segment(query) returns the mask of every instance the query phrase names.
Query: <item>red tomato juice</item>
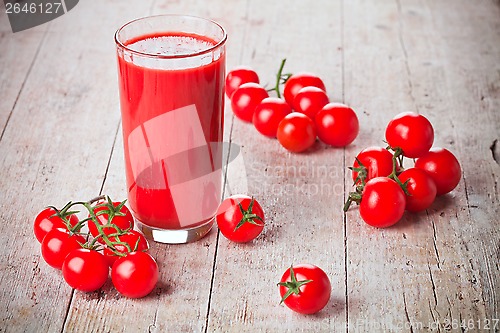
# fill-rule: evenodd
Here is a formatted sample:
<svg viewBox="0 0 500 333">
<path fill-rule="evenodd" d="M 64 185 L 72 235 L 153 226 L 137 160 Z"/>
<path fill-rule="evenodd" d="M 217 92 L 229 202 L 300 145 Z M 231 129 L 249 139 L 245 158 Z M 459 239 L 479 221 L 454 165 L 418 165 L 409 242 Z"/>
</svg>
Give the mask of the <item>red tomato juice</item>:
<svg viewBox="0 0 500 333">
<path fill-rule="evenodd" d="M 142 36 L 126 43 L 127 48 L 149 54 L 158 54 L 160 58 L 133 53 L 126 56 L 118 51 L 119 82 L 128 196 L 128 202 L 136 218 L 146 225 L 162 229 L 181 229 L 199 226 L 212 219 L 220 202 L 221 194 L 221 178 L 224 93 L 223 87 L 225 73 L 223 52 L 216 58 L 211 52 L 193 57 L 181 57 L 187 53 L 199 52 L 215 45 L 214 41 L 205 37 L 180 33 L 161 33 Z M 160 59 L 165 54 L 179 54 L 179 59 Z"/>
</svg>

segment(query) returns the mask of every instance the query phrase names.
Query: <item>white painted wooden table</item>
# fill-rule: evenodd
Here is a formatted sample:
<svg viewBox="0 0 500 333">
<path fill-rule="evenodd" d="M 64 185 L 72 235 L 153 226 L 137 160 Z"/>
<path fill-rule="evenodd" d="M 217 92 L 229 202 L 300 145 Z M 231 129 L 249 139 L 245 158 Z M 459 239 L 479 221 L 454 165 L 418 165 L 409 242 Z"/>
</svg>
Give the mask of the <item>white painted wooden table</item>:
<svg viewBox="0 0 500 333">
<path fill-rule="evenodd" d="M 354 332 L 500 332 L 500 301 L 499 159 L 500 119 L 500 3 L 494 0 L 427 0 L 219 1 L 183 0 L 106 1 L 86 0 L 62 17 L 36 28 L 12 34 L 5 13 L 0 13 L 0 287 L 0 332 L 251 332 L 255 331 Z M 245 63 L 257 69 L 263 82 L 271 84 L 281 59 L 287 57 L 287 71 L 312 71 L 324 78 L 331 99 L 351 105 L 358 113 L 362 130 L 354 143 L 345 149 L 336 149 L 317 143 L 309 153 L 297 155 L 284 151 L 275 140 L 266 139 L 249 126 L 234 118 L 228 106 L 225 113 L 225 139 L 241 146 L 242 165 L 227 168 L 231 193 L 245 191 L 256 196 L 267 212 L 268 223 L 262 235 L 252 244 L 238 245 L 229 242 L 215 230 L 202 240 L 192 244 L 176 246 L 153 244 L 152 253 L 160 263 L 160 282 L 151 295 L 137 301 L 120 296 L 108 281 L 101 291 L 87 294 L 73 290 L 64 283 L 61 274 L 44 263 L 32 231 L 33 217 L 49 203 L 60 207 L 70 200 L 89 199 L 102 192 L 121 200 L 126 196 L 113 32 L 122 24 L 136 17 L 162 13 L 182 13 L 213 18 L 228 29 L 228 68 Z M 463 177 L 457 189 L 438 199 L 427 212 L 415 215 L 407 214 L 397 226 L 384 230 L 373 229 L 362 222 L 356 208 L 343 215 L 342 206 L 352 182 L 347 168 L 361 148 L 382 144 L 385 125 L 397 113 L 409 110 L 422 113 L 430 119 L 436 130 L 435 145 L 451 149 L 462 163 Z M 290 263 L 312 263 L 325 269 L 334 287 L 329 305 L 317 315 L 301 316 L 280 305 L 277 282 Z"/>
</svg>

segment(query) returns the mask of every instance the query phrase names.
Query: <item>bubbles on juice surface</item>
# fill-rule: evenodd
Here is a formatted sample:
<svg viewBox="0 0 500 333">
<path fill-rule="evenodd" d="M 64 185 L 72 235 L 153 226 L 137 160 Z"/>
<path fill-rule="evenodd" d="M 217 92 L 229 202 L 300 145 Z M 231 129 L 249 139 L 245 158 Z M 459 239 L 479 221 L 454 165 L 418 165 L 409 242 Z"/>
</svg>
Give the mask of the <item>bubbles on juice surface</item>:
<svg viewBox="0 0 500 333">
<path fill-rule="evenodd" d="M 127 45 L 131 50 L 149 54 L 169 56 L 178 56 L 194 54 L 214 46 L 213 42 L 192 36 L 184 35 L 165 35 L 163 36 L 154 36 L 139 40 Z"/>
<path fill-rule="evenodd" d="M 172 34 L 167 33 L 142 37 L 127 44 L 127 48 L 134 51 L 149 55 L 149 57 L 144 57 L 132 54 L 125 54 L 124 59 L 140 66 L 157 69 L 181 69 L 197 67 L 203 65 L 208 64 L 220 57 L 220 51 L 216 50 L 197 55 L 196 54 L 204 51 L 213 47 L 216 43 L 206 38 L 194 35 Z M 150 56 L 171 56 L 179 58 L 171 58 L 166 61 L 161 58 L 153 58 Z"/>
</svg>

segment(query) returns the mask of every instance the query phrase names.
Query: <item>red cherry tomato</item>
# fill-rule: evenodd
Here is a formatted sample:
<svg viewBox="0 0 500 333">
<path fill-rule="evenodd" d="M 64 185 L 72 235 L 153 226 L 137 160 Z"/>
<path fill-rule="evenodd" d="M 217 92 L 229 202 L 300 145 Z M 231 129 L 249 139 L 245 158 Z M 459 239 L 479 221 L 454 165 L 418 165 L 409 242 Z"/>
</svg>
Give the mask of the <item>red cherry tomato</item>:
<svg viewBox="0 0 500 333">
<path fill-rule="evenodd" d="M 149 244 L 145 237 L 139 232 L 135 230 L 131 230 L 126 233 L 120 236 L 112 237 L 109 239 L 113 242 L 121 242 L 113 245 L 115 251 L 124 254 L 128 253 L 133 252 L 145 251 L 149 249 Z M 112 267 L 115 261 L 121 257 L 108 247 L 106 247 L 103 252 L 109 266 Z M 125 243 L 130 247 L 130 252 L 128 249 Z"/>
<path fill-rule="evenodd" d="M 72 288 L 85 292 L 91 292 L 100 289 L 107 280 L 109 273 L 109 267 L 104 256 L 100 253 L 94 250 L 80 248 L 72 251 L 67 255 L 63 263 L 62 269 L 62 273 L 65 280 Z"/>
<path fill-rule="evenodd" d="M 329 279 L 325 272 L 320 268 L 316 266 L 307 264 L 301 264 L 290 267 L 283 275 L 279 284 L 279 290 L 282 298 L 282 302 L 293 311 L 304 314 L 313 314 L 323 309 L 329 301 L 331 293 L 331 284 Z"/>
<path fill-rule="evenodd" d="M 284 90 L 283 94 L 286 101 L 289 105 L 293 107 L 293 101 L 296 95 L 302 87 L 312 86 L 317 87 L 321 89 L 326 92 L 325 86 L 322 80 L 317 76 L 313 74 L 307 73 L 296 73 L 291 76 L 286 82 L 284 86 Z"/>
<path fill-rule="evenodd" d="M 134 219 L 128 208 L 124 204 L 124 202 L 110 202 L 104 201 L 97 204 L 94 209 L 94 213 L 98 221 L 99 225 L 103 226 L 102 230 L 107 236 L 118 233 L 119 231 L 123 231 L 134 227 Z M 90 233 L 95 237 L 99 235 L 98 229 L 93 221 L 89 221 L 88 226 Z M 102 238 L 98 241 L 104 244 Z M 116 227 L 117 227 L 121 230 L 117 230 Z"/>
<path fill-rule="evenodd" d="M 408 180 L 407 187 L 408 194 L 406 197 L 406 210 L 413 212 L 419 212 L 427 209 L 433 202 L 436 196 L 437 191 L 436 186 L 432 178 L 423 170 L 416 168 L 411 168 L 402 172 L 398 177 L 401 182 L 404 183 Z"/>
<path fill-rule="evenodd" d="M 459 184 L 461 177 L 461 167 L 456 157 L 449 150 L 442 148 L 433 148 L 426 154 L 417 159 L 415 163 L 415 167 L 426 171 L 435 182 L 437 189 L 437 195 L 442 195 L 451 192 Z"/>
<path fill-rule="evenodd" d="M 337 147 L 343 147 L 353 142 L 359 132 L 359 122 L 355 112 L 349 107 L 345 105 L 337 103 L 330 103 L 326 105 L 316 114 L 315 121 L 318 136 L 320 140 L 330 145 Z"/>
<path fill-rule="evenodd" d="M 308 116 L 312 119 L 314 119 L 316 115 L 325 105 L 329 103 L 329 99 L 327 95 L 324 90 L 317 87 L 312 86 L 308 86 L 300 89 L 295 96 L 293 100 L 293 107 L 295 111 L 302 113 Z"/>
<path fill-rule="evenodd" d="M 227 97 L 231 98 L 232 95 L 236 89 L 240 86 L 245 83 L 253 82 L 255 83 L 259 83 L 259 77 L 255 71 L 248 67 L 240 66 L 228 72 L 225 81 L 225 90 Z"/>
<path fill-rule="evenodd" d="M 275 138 L 277 134 L 278 125 L 285 116 L 292 112 L 291 108 L 285 101 L 279 98 L 269 97 L 262 100 L 261 102 L 256 108 L 253 115 L 253 123 L 256 129 L 262 134 L 269 137 Z"/>
<path fill-rule="evenodd" d="M 72 234 L 66 229 L 60 228 L 56 228 L 47 233 L 41 244 L 41 252 L 46 263 L 55 268 L 61 270 L 65 258 L 72 250 L 81 248 L 81 244 L 85 244 L 85 239 L 80 235 Z"/>
<path fill-rule="evenodd" d="M 268 93 L 263 87 L 256 83 L 243 83 L 239 88 L 235 90 L 231 97 L 231 106 L 234 113 L 240 119 L 248 122 L 252 122 L 253 114 L 257 105 L 259 105 L 264 98 L 269 97 Z"/>
<path fill-rule="evenodd" d="M 389 227 L 397 223 L 403 216 L 406 204 L 406 197 L 401 187 L 393 180 L 386 177 L 377 177 L 368 181 L 363 189 L 361 202 L 359 206 L 360 215 L 366 223 L 374 227 L 383 228 Z"/>
<path fill-rule="evenodd" d="M 56 228 L 60 228 L 67 229 L 66 225 L 61 217 L 57 215 L 58 211 L 52 207 L 47 207 L 38 214 L 35 219 L 34 224 L 34 233 L 37 240 L 41 243 L 46 234 L 50 231 Z M 72 227 L 78 224 L 79 221 L 77 215 L 71 215 L 67 217 Z"/>
<path fill-rule="evenodd" d="M 309 117 L 301 113 L 294 112 L 287 115 L 279 124 L 277 134 L 277 139 L 283 147 L 289 151 L 297 153 L 304 151 L 312 146 L 316 139 L 316 131 L 314 123 Z"/>
<path fill-rule="evenodd" d="M 392 153 L 386 149 L 379 147 L 368 147 L 360 152 L 357 156 L 357 159 L 354 161 L 352 169 L 352 177 L 355 184 L 359 184 L 362 182 L 356 179 L 360 176 L 356 169 L 360 168 L 358 161 L 359 160 L 365 169 L 365 181 L 369 180 L 376 177 L 385 177 L 390 175 L 393 170 Z"/>
<path fill-rule="evenodd" d="M 122 257 L 115 262 L 112 268 L 111 273 L 112 282 L 117 291 L 124 296 L 131 298 L 140 298 L 149 294 L 155 287 L 158 280 L 159 273 L 158 266 L 154 258 L 148 252 L 133 252 L 124 257 Z"/>
<path fill-rule="evenodd" d="M 434 131 L 432 126 L 428 119 L 421 115 L 411 112 L 405 112 L 399 114 L 389 122 L 385 134 L 387 142 L 393 148 L 400 147 L 403 151 L 404 156 L 411 158 L 417 158 L 428 152 L 432 146 L 434 139 Z"/>
<path fill-rule="evenodd" d="M 217 224 L 222 234 L 228 239 L 235 242 L 248 242 L 256 238 L 262 231 L 264 227 L 265 221 L 264 211 L 260 205 L 255 199 L 245 195 L 234 195 L 225 199 L 218 208 L 216 215 Z"/>
</svg>

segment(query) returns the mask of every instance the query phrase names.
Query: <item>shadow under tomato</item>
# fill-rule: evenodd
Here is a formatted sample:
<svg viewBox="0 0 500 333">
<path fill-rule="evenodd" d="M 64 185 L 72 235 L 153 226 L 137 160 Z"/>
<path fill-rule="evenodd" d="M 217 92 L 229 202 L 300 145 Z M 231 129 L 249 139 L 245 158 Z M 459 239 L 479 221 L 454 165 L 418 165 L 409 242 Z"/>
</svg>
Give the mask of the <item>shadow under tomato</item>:
<svg viewBox="0 0 500 333">
<path fill-rule="evenodd" d="M 440 214 L 447 210 L 448 208 L 453 206 L 457 206 L 456 200 L 453 194 L 453 192 L 447 194 L 436 197 L 436 198 L 433 203 L 428 209 L 429 214 Z"/>
<path fill-rule="evenodd" d="M 327 304 L 324 309 L 323 309 L 317 313 L 312 315 L 313 316 L 320 319 L 330 318 L 334 317 L 338 317 L 342 318 L 343 321 L 344 317 L 346 307 L 345 304 L 345 299 L 342 299 L 335 297 L 332 296 Z"/>
</svg>

